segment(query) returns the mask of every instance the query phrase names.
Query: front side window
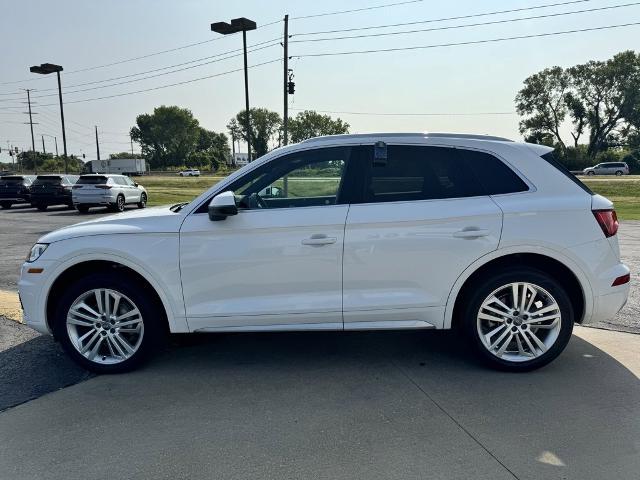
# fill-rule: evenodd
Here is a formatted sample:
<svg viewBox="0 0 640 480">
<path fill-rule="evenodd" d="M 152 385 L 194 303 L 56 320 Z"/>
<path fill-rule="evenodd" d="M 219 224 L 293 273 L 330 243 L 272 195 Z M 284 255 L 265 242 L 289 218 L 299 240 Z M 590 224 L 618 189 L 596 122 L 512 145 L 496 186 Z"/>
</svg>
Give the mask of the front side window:
<svg viewBox="0 0 640 480">
<path fill-rule="evenodd" d="M 334 205 L 339 202 L 342 183 L 351 152 L 351 147 L 338 147 L 310 150 L 290 154 L 261 166 L 235 182 L 229 189 L 234 191 L 239 209 L 282 208 Z"/>
</svg>

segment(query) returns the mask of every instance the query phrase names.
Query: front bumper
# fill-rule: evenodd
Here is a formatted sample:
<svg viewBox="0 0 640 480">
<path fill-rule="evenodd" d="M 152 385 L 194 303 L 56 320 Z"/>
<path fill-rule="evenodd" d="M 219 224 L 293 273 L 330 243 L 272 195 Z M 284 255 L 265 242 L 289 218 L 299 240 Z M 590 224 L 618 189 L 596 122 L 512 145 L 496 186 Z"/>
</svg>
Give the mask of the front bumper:
<svg viewBox="0 0 640 480">
<path fill-rule="evenodd" d="M 41 333 L 47 334 L 51 334 L 45 318 L 47 296 L 45 289 L 50 274 L 54 269 L 57 262 L 44 260 L 38 260 L 31 263 L 24 263 L 21 268 L 21 273 L 18 285 L 19 296 L 23 309 L 23 318 L 25 323 L 30 327 Z M 30 273 L 28 269 L 42 269 L 42 273 Z"/>
</svg>

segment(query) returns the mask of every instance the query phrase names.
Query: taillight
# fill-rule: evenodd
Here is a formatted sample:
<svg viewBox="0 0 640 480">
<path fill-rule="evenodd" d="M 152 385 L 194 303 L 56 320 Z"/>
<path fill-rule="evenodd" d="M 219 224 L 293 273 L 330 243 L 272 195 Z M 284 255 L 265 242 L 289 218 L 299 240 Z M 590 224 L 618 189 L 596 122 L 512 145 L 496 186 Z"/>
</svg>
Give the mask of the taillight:
<svg viewBox="0 0 640 480">
<path fill-rule="evenodd" d="M 627 283 L 630 282 L 630 273 L 625 274 L 625 275 L 618 277 L 613 281 L 612 286 L 612 287 L 622 285 Z"/>
<path fill-rule="evenodd" d="M 609 209 L 605 210 L 594 210 L 593 213 L 604 234 L 608 238 L 617 234 L 619 224 L 616 213 L 614 209 Z"/>
<path fill-rule="evenodd" d="M 113 187 L 109 185 L 95 185 L 95 188 L 106 189 L 110 189 Z"/>
</svg>

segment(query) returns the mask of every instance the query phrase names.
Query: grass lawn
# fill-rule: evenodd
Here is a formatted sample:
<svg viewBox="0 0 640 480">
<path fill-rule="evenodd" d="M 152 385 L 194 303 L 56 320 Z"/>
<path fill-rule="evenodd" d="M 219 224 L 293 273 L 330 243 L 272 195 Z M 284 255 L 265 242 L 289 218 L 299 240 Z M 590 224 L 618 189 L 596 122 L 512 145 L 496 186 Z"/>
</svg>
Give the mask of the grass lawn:
<svg viewBox="0 0 640 480">
<path fill-rule="evenodd" d="M 202 177 L 146 176 L 138 179 L 140 183 L 146 187 L 149 193 L 149 206 L 172 204 L 184 201 L 190 201 L 211 186 L 220 181 L 223 177 L 206 176 Z M 581 177 L 582 181 L 594 191 L 608 198 L 614 202 L 619 218 L 625 220 L 640 220 L 640 176 L 614 177 L 601 177 L 591 178 Z M 322 195 L 335 190 L 335 182 L 328 179 L 326 181 L 300 178 L 290 179 L 290 195 L 299 196 L 308 193 Z"/>
</svg>

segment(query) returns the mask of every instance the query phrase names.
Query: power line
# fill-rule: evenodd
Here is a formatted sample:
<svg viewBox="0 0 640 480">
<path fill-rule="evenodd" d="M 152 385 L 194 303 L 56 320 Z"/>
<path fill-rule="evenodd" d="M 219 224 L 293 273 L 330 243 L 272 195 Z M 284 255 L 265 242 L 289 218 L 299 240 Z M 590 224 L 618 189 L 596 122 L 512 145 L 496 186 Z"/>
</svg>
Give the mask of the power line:
<svg viewBox="0 0 640 480">
<path fill-rule="evenodd" d="M 555 13 L 525 17 L 497 20 L 486 22 L 481 22 L 469 24 L 453 25 L 438 27 L 391 32 L 385 32 L 344 36 L 316 38 L 297 40 L 291 40 L 291 43 L 314 42 L 339 40 L 400 35 L 436 31 L 483 26 L 510 23 L 523 21 L 549 18 L 601 11 L 640 5 L 640 1 L 626 4 L 609 6 L 566 12 Z"/>
<path fill-rule="evenodd" d="M 231 50 L 217 54 L 199 58 L 150 70 L 110 78 L 106 79 L 87 82 L 77 84 L 67 85 L 65 89 L 95 84 L 100 83 L 104 83 L 116 80 L 138 76 L 156 72 L 172 68 L 191 64 L 205 60 L 222 57 L 226 55 L 240 52 L 240 54 L 231 56 L 226 58 L 232 58 L 236 56 L 240 56 L 243 49 L 238 49 Z M 247 46 L 251 48 L 275 42 L 277 42 L 270 46 L 276 46 L 281 40 L 280 36 L 273 39 Z M 46 89 L 41 89 L 38 91 L 57 91 L 57 88 L 48 88 Z M 249 52 L 260 50 L 259 48 L 254 50 L 249 50 Z M 215 62 L 208 62 L 201 65 L 204 65 Z M 72 92 L 64 92 L 68 94 Z"/>
<path fill-rule="evenodd" d="M 427 112 L 429 113 L 421 112 L 417 113 L 415 112 L 373 112 L 351 111 L 319 110 L 313 110 L 319 113 L 351 115 L 374 116 L 484 116 L 517 115 L 517 112 L 513 111 L 491 112 Z M 300 111 L 310 110 L 312 109 L 296 108 L 292 108 L 289 110 Z"/>
<path fill-rule="evenodd" d="M 240 53 L 229 56 L 212 60 L 202 63 L 169 71 L 123 81 L 107 85 L 103 85 L 76 90 L 65 90 L 65 95 L 105 88 L 127 84 L 145 80 L 179 72 L 207 65 L 236 57 L 242 56 L 244 54 Z M 254 52 L 275 46 L 276 44 L 270 44 L 249 51 Z M 55 96 L 59 95 L 56 93 L 34 96 L 35 99 Z M 93 84 L 98 82 L 89 82 Z"/>
<path fill-rule="evenodd" d="M 613 25 L 580 29 L 566 30 L 564 31 L 506 37 L 471 41 L 425 45 L 379 49 L 373 49 L 353 51 L 333 52 L 324 52 L 298 55 L 294 56 L 297 58 L 346 55 L 390 52 L 414 50 L 467 45 L 481 44 L 502 42 L 514 40 L 554 36 L 584 32 L 595 31 L 634 26 L 640 25 L 640 21 L 631 23 Z"/>
<path fill-rule="evenodd" d="M 65 104 L 82 103 L 92 101 L 114 98 L 163 89 L 165 88 L 187 84 L 203 80 L 217 77 L 241 71 L 243 71 L 243 68 L 236 69 L 214 74 L 183 81 L 140 90 L 99 97 L 77 100 L 65 101 Z M 272 60 L 252 65 L 248 68 L 252 68 L 269 64 L 282 61 L 281 57 Z M 51 104 L 45 104 L 41 106 L 53 106 L 57 105 L 55 102 Z"/>
<path fill-rule="evenodd" d="M 528 7 L 478 13 L 459 16 L 445 17 L 417 21 L 407 22 L 350 28 L 297 33 L 295 36 L 300 36 L 357 31 L 381 28 L 388 28 L 392 27 L 441 22 L 453 20 L 458 20 L 472 18 L 518 12 L 560 6 L 589 2 L 590 0 L 574 0 Z"/>
<path fill-rule="evenodd" d="M 408 0 L 405 1 L 387 4 L 373 6 L 354 9 L 337 11 L 321 13 L 303 16 L 292 16 L 291 19 L 304 19 L 321 17 L 352 13 L 384 8 L 424 2 L 424 0 Z"/>
</svg>

